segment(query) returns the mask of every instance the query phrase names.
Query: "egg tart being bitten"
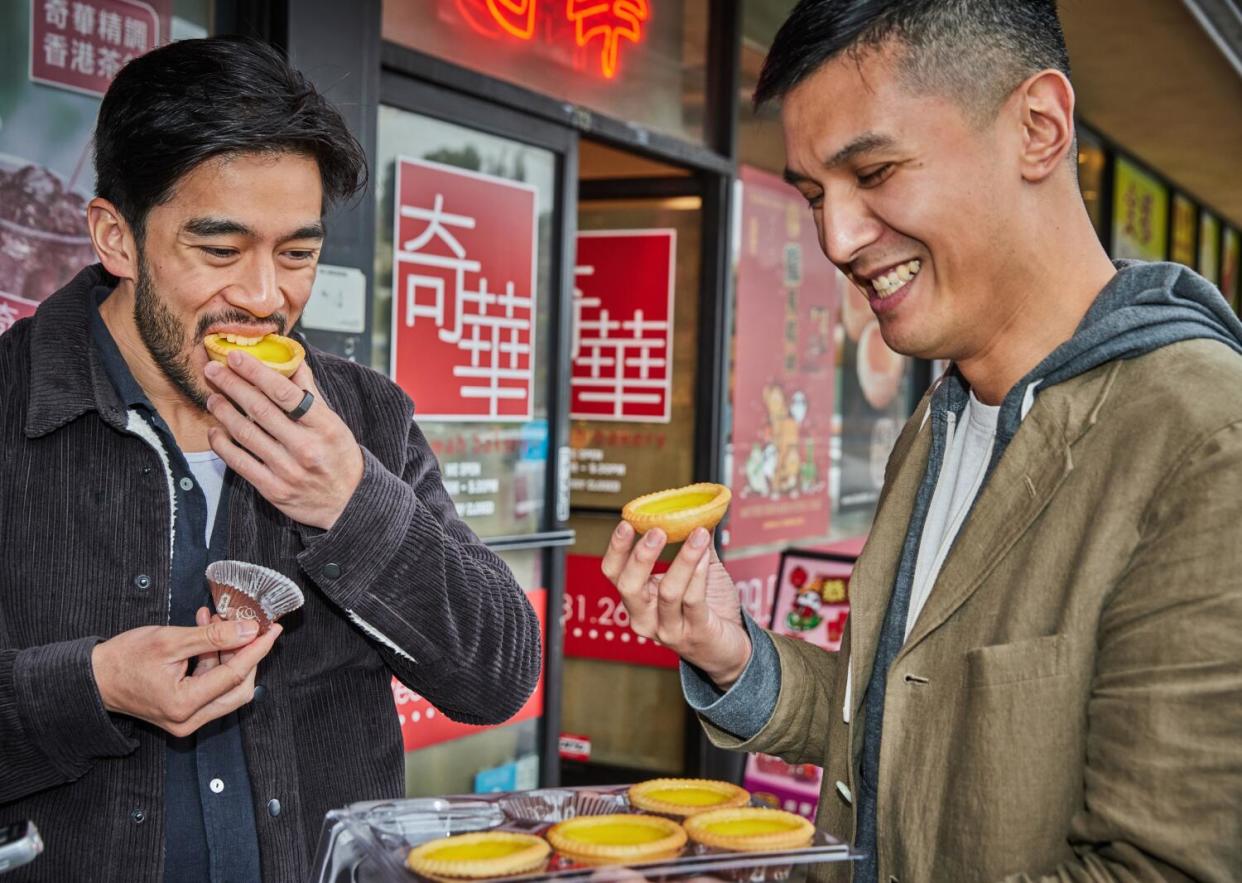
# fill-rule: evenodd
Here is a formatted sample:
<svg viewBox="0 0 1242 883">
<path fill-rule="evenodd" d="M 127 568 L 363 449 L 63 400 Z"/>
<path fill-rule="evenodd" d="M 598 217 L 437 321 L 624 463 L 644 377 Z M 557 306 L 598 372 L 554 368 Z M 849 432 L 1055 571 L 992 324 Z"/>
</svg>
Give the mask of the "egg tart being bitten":
<svg viewBox="0 0 1242 883">
<path fill-rule="evenodd" d="M 242 335 L 213 333 L 204 336 L 203 343 L 210 359 L 226 365 L 228 353 L 237 350 L 247 353 L 285 377 L 290 377 L 301 364 L 305 356 L 304 348 L 298 341 L 292 338 L 274 334 L 269 334 L 259 337 L 247 337 Z"/>
</svg>

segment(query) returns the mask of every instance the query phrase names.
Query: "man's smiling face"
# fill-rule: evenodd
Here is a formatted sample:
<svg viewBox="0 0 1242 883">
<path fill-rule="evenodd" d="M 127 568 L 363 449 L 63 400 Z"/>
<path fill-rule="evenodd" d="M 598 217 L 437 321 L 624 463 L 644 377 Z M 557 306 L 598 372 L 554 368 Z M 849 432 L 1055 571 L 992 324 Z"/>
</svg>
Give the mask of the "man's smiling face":
<svg viewBox="0 0 1242 883">
<path fill-rule="evenodd" d="M 323 238 L 321 178 L 314 158 L 282 152 L 219 157 L 203 162 L 178 181 L 171 199 L 152 208 L 147 217 L 135 290 L 135 320 L 146 347 L 165 376 L 191 400 L 203 408 L 210 392 L 203 375 L 207 360 L 202 338 L 213 331 L 250 337 L 285 332 L 300 315 L 310 295 Z"/>
<path fill-rule="evenodd" d="M 838 55 L 785 95 L 781 114 L 786 146 L 786 178 L 799 189 L 812 208 L 824 254 L 866 295 L 889 347 L 904 354 L 928 358 L 965 359 L 987 345 L 1012 313 L 1002 300 L 1007 266 L 1006 232 L 1021 176 L 1017 174 L 1010 135 L 1001 126 L 973 121 L 959 104 L 943 96 L 911 90 L 899 72 L 896 60 L 899 47 Z"/>
</svg>

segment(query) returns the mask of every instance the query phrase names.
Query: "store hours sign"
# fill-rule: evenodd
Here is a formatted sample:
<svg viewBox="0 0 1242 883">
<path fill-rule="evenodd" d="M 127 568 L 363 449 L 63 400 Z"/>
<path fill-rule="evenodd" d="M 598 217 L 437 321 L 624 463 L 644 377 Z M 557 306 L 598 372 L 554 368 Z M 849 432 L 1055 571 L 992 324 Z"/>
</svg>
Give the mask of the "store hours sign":
<svg viewBox="0 0 1242 883">
<path fill-rule="evenodd" d="M 524 183 L 403 156 L 397 160 L 394 207 L 393 318 L 392 375 L 414 400 L 419 421 L 528 421 L 532 419 L 535 349 L 537 223 L 535 188 Z"/>
</svg>

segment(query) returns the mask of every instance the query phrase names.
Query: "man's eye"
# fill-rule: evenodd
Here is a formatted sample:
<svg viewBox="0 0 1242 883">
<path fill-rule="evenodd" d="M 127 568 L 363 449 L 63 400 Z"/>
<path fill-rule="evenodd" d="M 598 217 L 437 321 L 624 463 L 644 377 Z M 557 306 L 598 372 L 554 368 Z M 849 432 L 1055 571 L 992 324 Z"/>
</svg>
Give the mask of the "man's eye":
<svg viewBox="0 0 1242 883">
<path fill-rule="evenodd" d="M 858 174 L 859 185 L 865 188 L 877 186 L 889 177 L 895 167 L 891 164 L 884 164 L 875 168 Z"/>
<path fill-rule="evenodd" d="M 817 209 L 822 205 L 823 199 L 823 192 L 810 194 L 803 193 L 803 195 L 811 209 Z"/>
<path fill-rule="evenodd" d="M 201 246 L 201 250 L 212 257 L 219 258 L 228 258 L 233 257 L 237 253 L 235 249 L 206 246 Z"/>
<path fill-rule="evenodd" d="M 316 254 L 315 250 L 292 250 L 286 252 L 286 255 L 297 261 L 308 261 L 313 260 Z"/>
</svg>

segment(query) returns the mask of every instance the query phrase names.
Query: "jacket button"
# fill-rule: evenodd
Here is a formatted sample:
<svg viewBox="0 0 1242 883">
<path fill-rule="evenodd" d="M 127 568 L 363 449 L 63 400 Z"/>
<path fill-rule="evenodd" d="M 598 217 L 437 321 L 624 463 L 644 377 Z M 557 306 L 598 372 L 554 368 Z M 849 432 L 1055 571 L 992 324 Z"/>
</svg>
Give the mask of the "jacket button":
<svg viewBox="0 0 1242 883">
<path fill-rule="evenodd" d="M 267 802 L 267 810 L 270 816 L 274 818 L 279 816 L 281 811 L 281 802 L 277 799 L 273 798 Z"/>
<path fill-rule="evenodd" d="M 323 576 L 330 579 L 334 579 L 340 576 L 341 570 L 340 566 L 335 563 L 328 563 L 323 567 L 322 572 Z"/>
<path fill-rule="evenodd" d="M 835 782 L 836 791 L 847 804 L 852 804 L 852 793 L 846 784 L 842 781 L 839 780 Z"/>
<path fill-rule="evenodd" d="M 133 578 L 133 583 L 136 588 L 144 591 L 150 588 L 151 584 L 151 580 L 149 576 L 145 574 L 139 574 Z"/>
<path fill-rule="evenodd" d="M 266 695 L 266 688 L 261 684 L 256 684 L 253 690 L 253 701 L 260 701 L 264 699 Z"/>
<path fill-rule="evenodd" d="M 146 818 L 145 812 L 141 808 L 135 809 L 130 813 L 130 815 L 132 822 L 139 825 L 145 822 Z"/>
</svg>

